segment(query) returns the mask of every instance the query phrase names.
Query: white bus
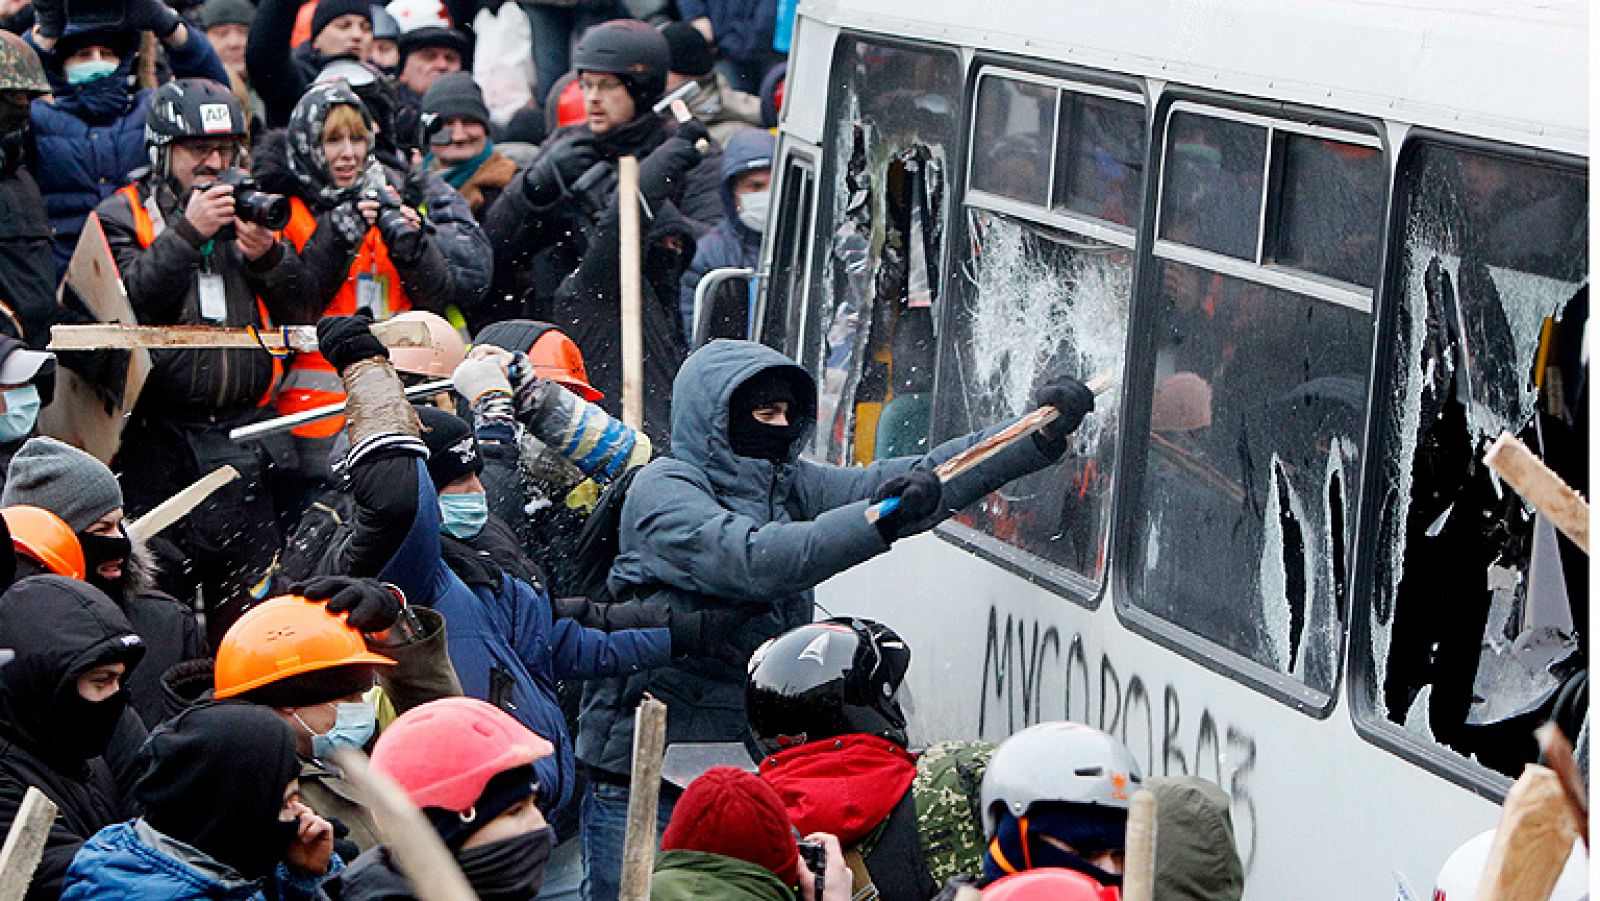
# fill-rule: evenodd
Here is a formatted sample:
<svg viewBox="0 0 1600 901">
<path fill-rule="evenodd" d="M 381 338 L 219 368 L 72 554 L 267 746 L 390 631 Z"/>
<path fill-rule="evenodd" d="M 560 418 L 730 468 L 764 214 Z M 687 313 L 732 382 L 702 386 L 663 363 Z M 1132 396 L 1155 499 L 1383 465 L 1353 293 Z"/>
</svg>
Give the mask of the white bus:
<svg viewBox="0 0 1600 901">
<path fill-rule="evenodd" d="M 1034 385 L 1052 372 L 1116 376 L 1069 459 L 819 589 L 822 612 L 881 618 L 911 642 L 914 739 L 1001 738 L 1032 722 L 1064 718 L 1092 723 L 1123 739 L 1150 775 L 1198 773 L 1228 790 L 1251 899 L 1394 899 L 1402 882 L 1424 897 L 1450 849 L 1492 824 L 1511 776 L 1536 755 L 1529 730 L 1552 712 L 1575 732 L 1586 712 L 1587 560 L 1473 461 L 1501 428 L 1520 434 L 1581 489 L 1588 480 L 1583 341 L 1588 281 L 1586 10 L 1582 0 L 1292 0 L 808 0 L 799 7 L 753 336 L 802 360 L 823 386 L 815 457 L 844 464 L 907 452 L 1027 410 Z"/>
</svg>

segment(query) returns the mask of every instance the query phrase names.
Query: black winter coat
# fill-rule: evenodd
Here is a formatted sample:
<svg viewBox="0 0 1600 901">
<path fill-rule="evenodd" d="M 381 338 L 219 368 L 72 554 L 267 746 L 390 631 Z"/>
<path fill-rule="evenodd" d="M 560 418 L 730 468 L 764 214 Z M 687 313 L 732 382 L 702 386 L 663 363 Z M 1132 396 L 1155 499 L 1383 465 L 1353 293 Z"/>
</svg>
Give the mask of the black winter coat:
<svg viewBox="0 0 1600 901">
<path fill-rule="evenodd" d="M 35 348 L 42 348 L 49 340 L 49 326 L 58 321 L 59 309 L 55 299 L 56 278 L 50 226 L 43 200 L 36 182 L 26 170 L 18 169 L 0 176 L 0 209 L 6 212 L 0 219 L 0 306 L 0 330 L 19 338 Z"/>
<path fill-rule="evenodd" d="M 15 650 L 16 658 L 0 671 L 0 829 L 10 828 L 29 786 L 36 786 L 58 805 L 59 813 L 50 830 L 42 858 L 26 897 L 31 901 L 46 901 L 60 896 L 62 878 L 81 844 L 98 830 L 127 817 L 113 775 L 103 758 L 83 759 L 62 748 L 57 698 L 65 691 L 75 691 L 76 679 L 89 668 L 114 659 L 138 660 L 139 642 L 125 617 L 103 595 L 85 583 L 58 576 L 42 576 L 19 582 L 0 598 L 0 645 Z"/>
</svg>

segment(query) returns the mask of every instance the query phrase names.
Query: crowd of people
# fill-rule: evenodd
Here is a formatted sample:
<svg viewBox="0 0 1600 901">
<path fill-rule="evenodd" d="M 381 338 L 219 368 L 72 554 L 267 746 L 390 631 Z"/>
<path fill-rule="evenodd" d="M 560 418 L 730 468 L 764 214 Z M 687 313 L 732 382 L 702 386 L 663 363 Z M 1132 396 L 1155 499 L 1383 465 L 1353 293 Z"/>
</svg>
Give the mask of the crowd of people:
<svg viewBox="0 0 1600 901">
<path fill-rule="evenodd" d="M 667 744 L 724 750 L 660 791 L 653 898 L 929 900 L 978 886 L 991 898 L 1117 898 L 1130 797 L 1143 788 L 1158 796 L 1157 899 L 1238 899 L 1244 882 L 1224 791 L 1201 778 L 1147 779 L 1117 739 L 1083 724 L 1044 723 L 994 745 L 972 740 L 912 748 L 900 696 L 913 651 L 890 625 L 849 616 L 817 622 L 811 588 L 1064 455 L 1095 397 L 1070 376 L 1046 380 L 1035 401 L 1058 408 L 1057 420 L 947 481 L 932 470 L 1008 424 L 863 468 L 825 467 L 802 456 L 817 421 L 817 386 L 806 369 L 758 343 L 717 340 L 691 353 L 698 278 L 713 268 L 755 265 L 766 222 L 784 59 L 773 47 L 774 0 L 520 0 L 532 35 L 524 105 L 493 107 L 475 74 L 473 22 L 503 10 L 467 0 L 207 0 L 197 7 L 154 0 L 24 0 L 0 7 L 0 526 L 0 646 L 14 655 L 0 671 L 0 828 L 11 827 L 31 786 L 58 806 L 27 898 L 408 899 L 414 892 L 339 752 L 359 750 L 423 812 L 475 893 L 485 899 L 618 897 L 637 707 L 647 694 L 667 704 Z M 126 351 L 46 352 L 52 326 L 106 320 L 117 300 L 71 274 L 97 252 L 110 254 L 138 324 L 253 329 L 316 325 L 317 351 L 155 347 L 141 384 Z M 621 423 L 619 160 L 639 159 L 645 381 L 642 424 Z M 40 415 L 69 378 L 120 430 L 107 458 L 41 433 Z M 238 475 L 170 524 L 140 521 L 174 495 L 225 464 Z M 389 348 L 372 327 L 388 319 L 422 324 L 427 345 Z M 235 441 L 233 430 L 342 402 L 343 411 Z"/>
</svg>

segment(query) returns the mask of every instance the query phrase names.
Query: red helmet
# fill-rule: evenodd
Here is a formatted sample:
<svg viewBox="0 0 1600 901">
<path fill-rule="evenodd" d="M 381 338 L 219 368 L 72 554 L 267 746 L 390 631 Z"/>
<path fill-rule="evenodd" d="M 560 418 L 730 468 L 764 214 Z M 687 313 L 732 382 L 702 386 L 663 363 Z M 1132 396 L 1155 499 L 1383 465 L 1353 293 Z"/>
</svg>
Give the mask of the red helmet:
<svg viewBox="0 0 1600 901">
<path fill-rule="evenodd" d="M 53 512 L 40 507 L 28 505 L 15 505 L 0 510 L 10 534 L 15 551 L 38 562 L 53 573 L 82 581 L 87 573 L 85 558 L 78 538 L 69 525 Z"/>
<path fill-rule="evenodd" d="M 482 700 L 462 696 L 432 701 L 405 712 L 382 731 L 370 757 L 374 768 L 396 782 L 418 807 L 433 807 L 464 814 L 474 807 L 491 778 L 500 773 L 553 754 L 553 746 L 500 709 Z"/>
<path fill-rule="evenodd" d="M 580 83 L 574 78 L 570 83 L 565 86 L 558 97 L 557 110 L 557 127 L 564 127 L 585 122 L 587 117 L 586 107 Z"/>
<path fill-rule="evenodd" d="M 982 894 L 983 901 L 1120 901 L 1120 892 L 1116 887 L 1103 886 L 1091 877 L 1078 871 L 1060 868 L 1040 868 L 1012 874 L 994 882 Z"/>
</svg>

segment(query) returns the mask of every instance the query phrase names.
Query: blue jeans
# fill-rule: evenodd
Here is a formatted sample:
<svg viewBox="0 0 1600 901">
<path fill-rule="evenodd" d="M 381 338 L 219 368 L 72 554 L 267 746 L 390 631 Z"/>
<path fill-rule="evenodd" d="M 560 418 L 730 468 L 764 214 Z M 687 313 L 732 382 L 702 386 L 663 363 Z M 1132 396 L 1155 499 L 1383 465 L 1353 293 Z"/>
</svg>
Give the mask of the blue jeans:
<svg viewBox="0 0 1600 901">
<path fill-rule="evenodd" d="M 534 2 L 524 2 L 523 8 L 530 21 L 533 38 L 533 54 L 536 71 L 536 98 L 543 108 L 550 88 L 570 69 L 570 51 L 574 40 L 590 27 L 609 20 L 628 17 L 619 0 L 601 0 L 573 6 L 555 6 Z"/>
<path fill-rule="evenodd" d="M 543 884 L 537 901 L 577 901 L 581 896 L 582 870 L 581 841 L 576 836 L 560 843 L 553 851 L 546 866 Z"/>
<path fill-rule="evenodd" d="M 581 810 L 581 836 L 583 843 L 583 901 L 615 901 L 618 897 L 630 790 L 623 786 L 591 780 L 586 787 Z M 664 796 L 658 801 L 657 838 L 670 820 L 675 801 Z"/>
</svg>

